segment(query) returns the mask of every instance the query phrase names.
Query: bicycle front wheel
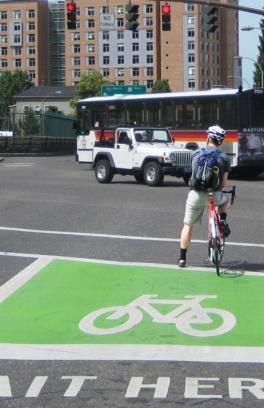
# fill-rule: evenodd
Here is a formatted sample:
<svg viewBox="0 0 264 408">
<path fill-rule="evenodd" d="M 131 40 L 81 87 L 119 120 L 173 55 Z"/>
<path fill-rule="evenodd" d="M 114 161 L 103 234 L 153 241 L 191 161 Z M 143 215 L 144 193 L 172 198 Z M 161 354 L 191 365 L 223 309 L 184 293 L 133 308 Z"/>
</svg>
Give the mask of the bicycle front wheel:
<svg viewBox="0 0 264 408">
<path fill-rule="evenodd" d="M 212 239 L 212 249 L 211 247 L 212 253 L 212 260 L 216 268 L 216 272 L 219 277 L 220 275 L 220 265 L 223 255 L 223 246 L 221 249 L 221 245 L 218 239 L 217 238 L 213 238 L 215 239 Z"/>
</svg>

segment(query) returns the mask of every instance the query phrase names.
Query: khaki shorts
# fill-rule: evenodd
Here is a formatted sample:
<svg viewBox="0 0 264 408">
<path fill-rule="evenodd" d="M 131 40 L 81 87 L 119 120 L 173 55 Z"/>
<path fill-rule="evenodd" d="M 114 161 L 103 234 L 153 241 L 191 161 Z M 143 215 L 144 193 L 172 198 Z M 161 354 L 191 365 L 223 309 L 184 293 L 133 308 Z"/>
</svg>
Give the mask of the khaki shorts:
<svg viewBox="0 0 264 408">
<path fill-rule="evenodd" d="M 207 192 L 202 192 L 191 190 L 188 195 L 186 203 L 185 215 L 184 220 L 184 224 L 188 224 L 192 225 L 200 221 L 204 211 L 205 207 L 209 207 L 209 200 Z M 227 196 L 220 191 L 216 191 L 218 192 L 214 192 L 214 199 L 216 206 L 220 206 L 228 202 Z"/>
</svg>

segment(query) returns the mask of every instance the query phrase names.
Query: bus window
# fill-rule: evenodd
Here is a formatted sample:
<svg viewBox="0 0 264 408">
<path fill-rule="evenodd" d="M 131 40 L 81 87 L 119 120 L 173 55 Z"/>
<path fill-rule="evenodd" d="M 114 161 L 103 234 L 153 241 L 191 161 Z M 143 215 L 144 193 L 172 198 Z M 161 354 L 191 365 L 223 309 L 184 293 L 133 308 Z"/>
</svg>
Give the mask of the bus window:
<svg viewBox="0 0 264 408">
<path fill-rule="evenodd" d="M 175 110 L 175 102 L 173 101 L 163 101 L 161 104 L 161 125 L 166 127 L 168 126 L 170 127 L 175 126 L 176 119 Z"/>
<path fill-rule="evenodd" d="M 207 128 L 208 126 L 217 123 L 219 123 L 219 100 L 212 100 L 208 99 L 210 100 L 204 100 L 197 102 L 197 126 L 203 129 Z"/>
<path fill-rule="evenodd" d="M 134 102 L 130 103 L 127 103 L 125 107 L 125 109 L 127 113 L 126 123 L 129 124 L 144 124 L 144 106 L 143 102 Z"/>
<path fill-rule="evenodd" d="M 148 123 L 152 125 L 150 126 L 160 126 L 161 118 L 160 106 L 160 102 L 147 102 L 149 103 L 145 103 L 145 123 Z"/>
<path fill-rule="evenodd" d="M 108 117 L 106 121 L 106 126 L 116 126 L 116 124 L 122 125 L 125 124 L 125 111 L 124 106 L 125 105 L 116 103 L 117 104 L 112 103 L 108 105 Z"/>
<path fill-rule="evenodd" d="M 177 103 L 176 108 L 176 123 L 179 123 L 179 127 L 184 129 L 188 129 L 194 127 L 195 125 L 195 106 L 194 102 L 193 102 L 187 101 L 189 102 L 181 102 Z"/>
<path fill-rule="evenodd" d="M 251 97 L 251 104 L 250 102 L 251 110 L 251 118 L 252 118 L 250 126 L 253 127 L 264 127 L 264 94 L 252 94 Z"/>
<path fill-rule="evenodd" d="M 226 129 L 237 129 L 238 127 L 238 117 L 237 112 L 238 114 L 237 103 L 237 98 L 227 97 L 221 100 L 221 109 L 220 118 L 221 126 Z"/>
<path fill-rule="evenodd" d="M 104 104 L 94 104 L 91 110 L 91 114 L 92 116 L 91 118 L 92 122 L 92 126 L 97 127 L 105 127 L 106 113 L 106 105 Z"/>
<path fill-rule="evenodd" d="M 80 122 L 80 133 L 83 134 L 89 134 L 89 131 L 92 125 L 91 122 L 91 112 L 89 111 L 81 111 L 79 116 Z"/>
</svg>

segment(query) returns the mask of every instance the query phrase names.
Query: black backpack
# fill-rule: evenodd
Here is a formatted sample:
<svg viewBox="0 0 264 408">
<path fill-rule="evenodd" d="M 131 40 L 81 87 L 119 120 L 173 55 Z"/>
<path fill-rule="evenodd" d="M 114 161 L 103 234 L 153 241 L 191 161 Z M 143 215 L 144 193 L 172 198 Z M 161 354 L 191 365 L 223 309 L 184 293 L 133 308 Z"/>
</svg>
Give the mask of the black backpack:
<svg viewBox="0 0 264 408">
<path fill-rule="evenodd" d="M 221 154 L 220 150 L 216 150 L 209 152 L 206 151 L 205 148 L 201 148 L 198 159 L 194 168 L 189 182 L 189 186 L 193 189 L 199 191 L 214 191 L 218 190 L 221 184 L 223 172 L 220 163 L 219 163 L 222 158 L 218 158 Z"/>
</svg>

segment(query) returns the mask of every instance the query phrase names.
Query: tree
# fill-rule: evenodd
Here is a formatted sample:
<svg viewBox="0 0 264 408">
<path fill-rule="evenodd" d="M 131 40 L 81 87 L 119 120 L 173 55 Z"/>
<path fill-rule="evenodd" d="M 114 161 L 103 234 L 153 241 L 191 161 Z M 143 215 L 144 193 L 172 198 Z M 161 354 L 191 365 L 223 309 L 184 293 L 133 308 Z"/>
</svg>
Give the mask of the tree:
<svg viewBox="0 0 264 408">
<path fill-rule="evenodd" d="M 40 124 L 39 120 L 36 116 L 32 108 L 29 108 L 26 112 L 23 119 L 18 120 L 18 128 L 23 132 L 21 132 L 24 136 L 31 135 L 35 135 L 39 133 L 40 128 Z"/>
<path fill-rule="evenodd" d="M 260 23 L 261 33 L 259 37 L 259 47 L 258 45 L 259 54 L 257 59 L 258 64 L 256 64 L 255 65 L 255 69 L 253 79 L 254 77 L 254 86 L 257 87 L 261 87 L 262 83 L 262 78 L 261 71 L 258 65 L 259 64 L 263 71 L 264 71 L 264 19 L 262 19 Z"/>
<path fill-rule="evenodd" d="M 80 80 L 76 87 L 76 95 L 70 102 L 71 107 L 74 109 L 76 108 L 76 104 L 79 99 L 101 95 L 101 86 L 105 84 L 109 83 L 109 81 L 105 81 L 102 76 L 100 72 L 95 70 L 93 70 L 87 74 L 85 74 L 81 75 Z"/>
<path fill-rule="evenodd" d="M 154 84 L 152 89 L 152 93 L 167 92 L 171 92 L 170 86 L 169 85 L 169 81 L 167 80 L 157 80 Z"/>
<path fill-rule="evenodd" d="M 1 73 L 0 78 L 0 99 L 1 103 L 0 108 L 0 114 L 3 116 L 7 116 L 9 112 L 9 106 L 15 103 L 13 97 L 17 94 L 30 87 L 34 85 L 29 78 L 26 72 L 19 70 L 13 72 L 9 71 L 5 71 Z"/>
</svg>

